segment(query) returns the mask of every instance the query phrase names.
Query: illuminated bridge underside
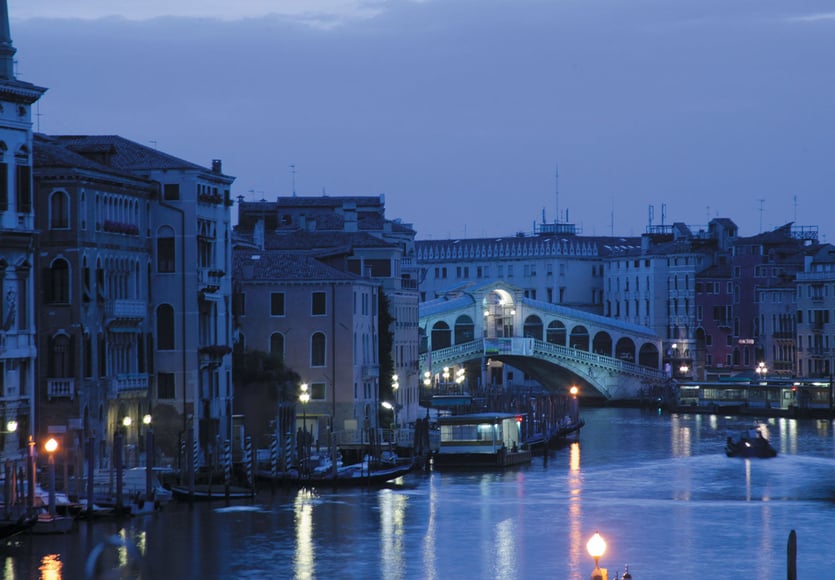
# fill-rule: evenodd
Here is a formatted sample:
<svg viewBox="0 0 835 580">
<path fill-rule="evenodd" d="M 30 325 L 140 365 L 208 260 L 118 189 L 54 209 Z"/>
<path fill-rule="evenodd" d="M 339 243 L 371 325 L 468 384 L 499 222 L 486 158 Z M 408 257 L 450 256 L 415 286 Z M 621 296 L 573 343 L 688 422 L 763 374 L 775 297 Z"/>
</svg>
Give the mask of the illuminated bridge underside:
<svg viewBox="0 0 835 580">
<path fill-rule="evenodd" d="M 666 376 L 660 371 L 627 362 L 615 358 L 557 345 L 530 338 L 502 338 L 478 340 L 432 351 L 431 360 L 433 370 L 480 359 L 501 361 L 521 370 L 531 376 L 546 388 L 555 392 L 564 392 L 569 385 L 578 384 L 587 394 L 590 387 L 600 395 L 608 399 L 630 399 L 636 397 L 648 387 L 663 383 Z M 425 354 L 421 356 L 421 368 L 428 368 L 428 359 Z"/>
<path fill-rule="evenodd" d="M 572 384 L 582 388 L 583 396 L 599 396 L 609 399 L 632 399 L 665 382 L 665 376 L 661 369 L 661 338 L 650 328 L 527 297 L 524 290 L 502 281 L 495 281 L 477 285 L 466 285 L 438 298 L 421 303 L 419 321 L 422 344 L 421 375 L 427 371 L 436 376 L 442 368 L 466 364 L 468 380 L 473 380 L 473 370 L 481 369 L 480 385 L 488 382 L 487 363 L 499 361 L 522 371 L 553 392 L 564 393 Z"/>
</svg>

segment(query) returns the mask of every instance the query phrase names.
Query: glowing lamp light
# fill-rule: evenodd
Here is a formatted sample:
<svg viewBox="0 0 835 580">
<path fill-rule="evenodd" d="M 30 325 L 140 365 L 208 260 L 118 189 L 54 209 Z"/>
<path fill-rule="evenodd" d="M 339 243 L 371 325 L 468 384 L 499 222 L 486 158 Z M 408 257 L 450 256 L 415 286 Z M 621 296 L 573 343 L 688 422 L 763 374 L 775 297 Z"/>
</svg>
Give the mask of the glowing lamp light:
<svg viewBox="0 0 835 580">
<path fill-rule="evenodd" d="M 599 570 L 599 561 L 606 550 L 606 543 L 602 536 L 596 531 L 587 543 L 587 550 L 589 554 L 595 560 L 595 568 Z"/>
<path fill-rule="evenodd" d="M 18 423 L 16 420 L 12 419 L 7 422 L 6 426 L 7 432 L 11 433 L 16 431 L 18 427 Z"/>
<path fill-rule="evenodd" d="M 127 416 L 123 418 L 122 422 L 123 426 L 127 428 L 128 426 L 129 428 L 132 423 L 132 421 L 131 417 Z"/>
<path fill-rule="evenodd" d="M 150 425 L 152 420 L 152 418 L 150 414 L 145 414 L 142 420 L 143 424 L 148 425 Z"/>
<path fill-rule="evenodd" d="M 55 438 L 51 438 L 45 443 L 44 448 L 48 453 L 52 454 L 57 450 L 58 446 L 58 442 Z"/>
<path fill-rule="evenodd" d="M 572 385 L 569 391 L 572 396 L 576 396 L 578 394 L 579 390 L 577 386 L 576 385 Z"/>
</svg>

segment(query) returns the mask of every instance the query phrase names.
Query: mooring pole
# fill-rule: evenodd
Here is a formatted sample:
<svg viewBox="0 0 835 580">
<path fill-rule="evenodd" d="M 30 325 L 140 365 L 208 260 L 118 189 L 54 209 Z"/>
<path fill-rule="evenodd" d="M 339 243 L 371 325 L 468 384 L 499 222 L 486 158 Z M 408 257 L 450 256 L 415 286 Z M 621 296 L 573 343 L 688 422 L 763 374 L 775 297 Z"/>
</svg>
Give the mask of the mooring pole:
<svg viewBox="0 0 835 580">
<path fill-rule="evenodd" d="M 795 530 L 791 530 L 788 541 L 787 554 L 787 580 L 797 580 L 796 558 L 797 556 L 797 539 Z"/>
</svg>

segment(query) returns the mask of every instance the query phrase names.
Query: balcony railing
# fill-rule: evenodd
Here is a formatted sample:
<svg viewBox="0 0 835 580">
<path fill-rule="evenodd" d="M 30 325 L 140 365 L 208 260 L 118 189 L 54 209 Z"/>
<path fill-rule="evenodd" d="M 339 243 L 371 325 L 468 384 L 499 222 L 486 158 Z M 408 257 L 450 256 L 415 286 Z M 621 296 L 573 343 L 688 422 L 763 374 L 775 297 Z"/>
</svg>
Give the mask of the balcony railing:
<svg viewBox="0 0 835 580">
<path fill-rule="evenodd" d="M 147 391 L 149 384 L 149 376 L 145 373 L 126 373 L 117 375 L 111 379 L 111 388 L 116 395 L 127 392 Z"/>
<path fill-rule="evenodd" d="M 67 398 L 74 399 L 75 393 L 75 378 L 53 378 L 51 379 L 47 379 L 47 394 L 49 399 L 58 398 Z"/>
<path fill-rule="evenodd" d="M 361 367 L 362 379 L 374 378 L 379 377 L 379 365 L 364 365 Z"/>
<path fill-rule="evenodd" d="M 106 302 L 105 307 L 105 312 L 106 318 L 110 321 L 118 320 L 127 321 L 140 321 L 145 319 L 147 311 L 147 302 L 140 300 L 119 299 Z"/>
</svg>

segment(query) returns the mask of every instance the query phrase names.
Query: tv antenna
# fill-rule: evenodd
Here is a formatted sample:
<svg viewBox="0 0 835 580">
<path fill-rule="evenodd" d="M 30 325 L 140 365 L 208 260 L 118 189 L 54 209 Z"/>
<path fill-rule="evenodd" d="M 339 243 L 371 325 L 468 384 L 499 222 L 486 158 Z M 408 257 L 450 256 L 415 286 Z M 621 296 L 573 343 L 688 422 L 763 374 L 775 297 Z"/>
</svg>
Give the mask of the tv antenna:
<svg viewBox="0 0 835 580">
<path fill-rule="evenodd" d="M 763 229 L 763 216 L 765 199 L 763 198 L 759 198 L 761 199 L 758 199 L 760 205 L 759 210 L 759 233 L 762 233 Z"/>
<path fill-rule="evenodd" d="M 296 197 L 296 171 L 295 164 L 290 164 L 291 174 L 292 197 Z"/>
<path fill-rule="evenodd" d="M 559 224 L 560 220 L 559 195 L 559 175 L 558 164 L 555 164 L 555 202 L 556 204 L 555 223 Z M 543 219 L 544 222 L 544 216 Z"/>
</svg>

